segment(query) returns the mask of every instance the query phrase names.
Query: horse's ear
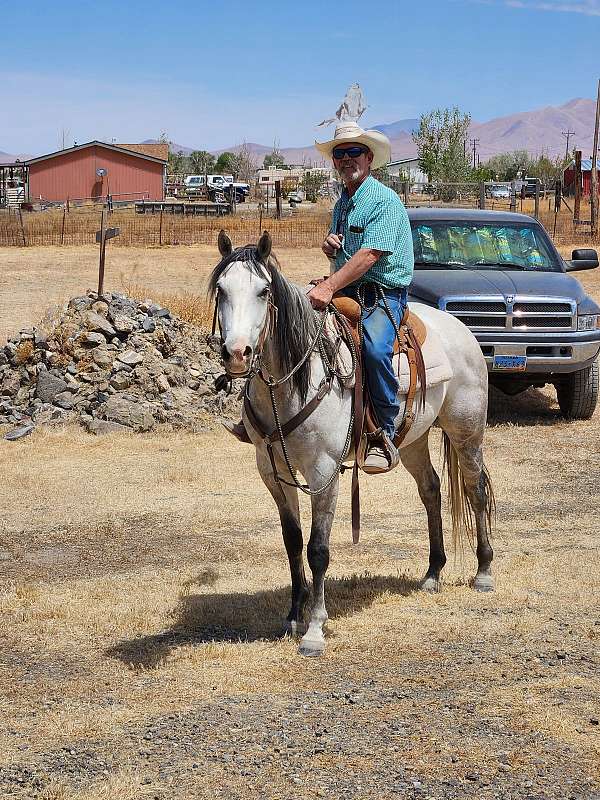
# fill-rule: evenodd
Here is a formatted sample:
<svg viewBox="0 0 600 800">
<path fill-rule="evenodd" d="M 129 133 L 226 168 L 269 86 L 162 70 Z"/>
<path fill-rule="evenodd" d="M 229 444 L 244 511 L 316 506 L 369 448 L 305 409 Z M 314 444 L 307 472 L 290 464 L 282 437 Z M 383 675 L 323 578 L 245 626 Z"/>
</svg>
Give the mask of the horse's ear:
<svg viewBox="0 0 600 800">
<path fill-rule="evenodd" d="M 270 234 L 266 231 L 264 231 L 258 242 L 257 249 L 258 255 L 261 261 L 266 265 L 268 261 L 271 252 L 272 246 L 272 240 Z"/>
<path fill-rule="evenodd" d="M 218 248 L 221 255 L 224 258 L 228 256 L 232 253 L 233 249 L 232 243 L 229 237 L 222 228 L 219 233 L 218 240 Z"/>
</svg>

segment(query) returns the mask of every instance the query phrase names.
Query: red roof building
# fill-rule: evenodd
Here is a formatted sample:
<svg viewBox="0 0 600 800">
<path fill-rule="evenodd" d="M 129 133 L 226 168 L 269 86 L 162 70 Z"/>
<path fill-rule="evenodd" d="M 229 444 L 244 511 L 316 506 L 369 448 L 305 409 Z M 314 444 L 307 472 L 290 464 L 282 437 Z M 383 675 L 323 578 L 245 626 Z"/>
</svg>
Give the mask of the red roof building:
<svg viewBox="0 0 600 800">
<path fill-rule="evenodd" d="M 581 164 L 582 186 L 582 196 L 589 197 L 591 193 L 592 159 L 589 159 L 582 159 Z M 563 183 L 566 194 L 575 194 L 576 173 L 575 170 L 575 163 L 573 160 L 565 169 L 563 175 Z M 598 192 L 600 195 L 600 181 L 598 184 Z"/>
<path fill-rule="evenodd" d="M 28 169 L 27 199 L 34 203 L 39 201 L 62 202 L 69 200 L 91 200 L 104 198 L 109 194 L 115 201 L 152 200 L 163 200 L 166 166 L 166 160 L 146 153 L 135 152 L 126 148 L 97 141 L 87 143 L 29 160 L 25 163 Z"/>
</svg>

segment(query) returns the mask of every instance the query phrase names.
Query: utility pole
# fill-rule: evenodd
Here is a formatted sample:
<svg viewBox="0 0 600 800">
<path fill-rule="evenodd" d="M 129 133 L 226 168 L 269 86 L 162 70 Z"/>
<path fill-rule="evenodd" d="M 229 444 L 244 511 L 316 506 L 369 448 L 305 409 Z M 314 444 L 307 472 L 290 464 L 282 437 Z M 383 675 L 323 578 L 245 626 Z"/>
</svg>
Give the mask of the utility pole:
<svg viewBox="0 0 600 800">
<path fill-rule="evenodd" d="M 480 138 L 470 139 L 470 144 L 472 148 L 473 154 L 473 169 L 477 168 L 476 167 L 476 163 L 477 147 L 480 141 Z"/>
<path fill-rule="evenodd" d="M 598 189 L 597 166 L 598 140 L 599 135 L 600 113 L 600 79 L 598 84 L 596 110 L 594 140 L 592 156 L 591 173 L 591 207 L 591 236 L 594 237 L 598 234 Z"/>
<path fill-rule="evenodd" d="M 568 130 L 566 131 L 561 131 L 561 134 L 566 137 L 566 141 L 565 162 L 568 158 L 569 154 L 569 140 L 571 136 L 575 135 L 575 131 Z"/>
</svg>

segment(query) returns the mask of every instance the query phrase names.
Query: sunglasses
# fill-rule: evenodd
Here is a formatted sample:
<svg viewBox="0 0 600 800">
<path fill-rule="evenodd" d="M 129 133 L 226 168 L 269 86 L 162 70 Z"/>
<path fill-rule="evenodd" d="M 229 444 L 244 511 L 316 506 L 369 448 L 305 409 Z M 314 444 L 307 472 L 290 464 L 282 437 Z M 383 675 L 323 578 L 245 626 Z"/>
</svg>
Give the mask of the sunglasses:
<svg viewBox="0 0 600 800">
<path fill-rule="evenodd" d="M 368 147 L 359 145 L 348 147 L 334 147 L 332 151 L 333 158 L 340 160 L 346 156 L 353 159 L 359 157 L 359 156 L 368 152 Z"/>
</svg>

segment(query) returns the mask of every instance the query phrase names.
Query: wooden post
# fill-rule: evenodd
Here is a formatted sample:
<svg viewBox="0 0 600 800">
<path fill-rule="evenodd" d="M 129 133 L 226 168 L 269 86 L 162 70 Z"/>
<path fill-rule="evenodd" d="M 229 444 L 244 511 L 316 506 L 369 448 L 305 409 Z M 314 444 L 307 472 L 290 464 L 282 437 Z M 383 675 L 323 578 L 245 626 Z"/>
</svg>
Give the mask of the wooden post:
<svg viewBox="0 0 600 800">
<path fill-rule="evenodd" d="M 263 204 L 261 201 L 259 204 L 259 228 L 258 235 L 259 239 L 262 234 L 262 226 L 263 208 Z"/>
<path fill-rule="evenodd" d="M 581 194 L 582 188 L 581 154 L 581 150 L 575 150 L 575 190 L 574 213 L 574 222 L 576 226 L 580 219 Z"/>
<path fill-rule="evenodd" d="M 536 219 L 539 219 L 539 212 L 540 190 L 540 179 L 536 177 L 535 192 L 535 206 L 534 215 Z"/>
<path fill-rule="evenodd" d="M 516 212 L 516 180 L 511 181 L 510 198 L 510 212 Z"/>
<path fill-rule="evenodd" d="M 101 219 L 100 238 L 100 250 L 99 267 L 98 290 L 97 294 L 99 299 L 102 296 L 103 288 L 105 261 L 105 248 L 106 244 L 105 235 L 105 209 L 103 204 Z"/>
<path fill-rule="evenodd" d="M 159 232 L 159 245 L 163 246 L 162 245 L 162 241 L 163 219 L 163 205 L 161 205 L 160 211 Z"/>
<path fill-rule="evenodd" d="M 281 206 L 281 181 L 276 179 L 275 184 L 275 190 L 276 212 L 276 219 L 281 219 L 281 215 L 282 211 Z"/>
<path fill-rule="evenodd" d="M 598 84 L 596 110 L 594 140 L 593 145 L 591 171 L 591 196 L 590 200 L 591 216 L 591 237 L 597 236 L 598 230 L 598 190 L 597 167 L 597 159 L 600 115 L 600 79 Z"/>
<path fill-rule="evenodd" d="M 479 208 L 485 210 L 486 205 L 485 188 L 485 182 L 481 181 L 479 189 L 480 189 L 479 196 Z"/>
<path fill-rule="evenodd" d="M 409 205 L 409 198 L 410 184 L 409 180 L 406 180 L 403 187 L 404 191 L 404 205 L 407 206 Z"/>
<path fill-rule="evenodd" d="M 63 245 L 64 243 L 65 222 L 66 216 L 66 204 L 64 204 L 63 207 L 62 225 L 61 230 L 61 237 L 60 244 Z"/>
<path fill-rule="evenodd" d="M 20 223 L 21 232 L 22 236 L 23 246 L 27 245 L 23 219 L 22 212 L 20 205 L 19 206 L 18 211 Z"/>
</svg>

